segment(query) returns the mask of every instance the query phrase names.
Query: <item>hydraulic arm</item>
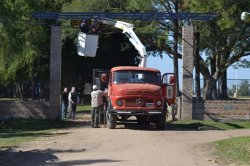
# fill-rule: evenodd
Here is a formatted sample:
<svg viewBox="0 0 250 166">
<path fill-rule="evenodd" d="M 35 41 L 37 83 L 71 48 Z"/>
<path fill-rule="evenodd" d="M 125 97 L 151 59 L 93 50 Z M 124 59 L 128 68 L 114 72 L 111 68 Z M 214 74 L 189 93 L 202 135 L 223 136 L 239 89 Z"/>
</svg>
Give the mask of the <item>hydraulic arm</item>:
<svg viewBox="0 0 250 166">
<path fill-rule="evenodd" d="M 139 67 L 146 67 L 147 58 L 146 55 L 146 51 L 145 47 L 141 42 L 135 33 L 133 29 L 135 29 L 134 28 L 133 24 L 128 23 L 120 21 L 117 21 L 105 18 L 98 18 L 98 21 L 104 24 L 111 25 L 122 30 L 122 34 L 123 33 L 127 36 L 129 40 L 134 46 L 138 51 L 141 57 L 141 61 L 140 62 Z"/>
</svg>

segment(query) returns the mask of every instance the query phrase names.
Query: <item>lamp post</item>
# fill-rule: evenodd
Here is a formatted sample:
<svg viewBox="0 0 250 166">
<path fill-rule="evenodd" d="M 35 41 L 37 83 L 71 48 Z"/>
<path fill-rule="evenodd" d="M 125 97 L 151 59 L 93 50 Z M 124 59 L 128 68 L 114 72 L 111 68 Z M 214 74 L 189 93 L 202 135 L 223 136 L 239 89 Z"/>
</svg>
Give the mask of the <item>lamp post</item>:
<svg viewBox="0 0 250 166">
<path fill-rule="evenodd" d="M 237 98 L 238 94 L 238 78 L 237 67 L 235 67 L 236 74 L 235 77 L 236 75 L 235 82 L 235 89 L 234 98 Z"/>
</svg>

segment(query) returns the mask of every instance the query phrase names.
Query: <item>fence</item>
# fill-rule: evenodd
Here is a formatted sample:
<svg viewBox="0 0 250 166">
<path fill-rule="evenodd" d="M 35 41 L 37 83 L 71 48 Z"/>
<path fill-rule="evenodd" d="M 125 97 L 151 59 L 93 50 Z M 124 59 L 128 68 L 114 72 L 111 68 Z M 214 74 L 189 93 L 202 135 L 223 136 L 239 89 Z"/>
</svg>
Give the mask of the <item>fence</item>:
<svg viewBox="0 0 250 166">
<path fill-rule="evenodd" d="M 232 98 L 243 98 L 250 99 L 250 79 L 227 79 L 227 92 L 229 97 Z M 204 80 L 202 79 L 200 80 L 201 96 L 203 96 L 204 84 Z M 216 86 L 218 91 L 218 81 L 216 81 Z M 195 91 L 194 89 L 194 96 L 196 96 Z M 195 86 L 195 79 L 194 81 L 194 88 Z"/>
<path fill-rule="evenodd" d="M 4 85 L 0 85 L 0 98 L 13 98 L 23 100 L 21 101 L 33 100 L 37 101 L 38 100 L 43 100 L 48 101 L 49 99 L 49 85 L 48 81 L 21 81 L 15 83 Z"/>
</svg>

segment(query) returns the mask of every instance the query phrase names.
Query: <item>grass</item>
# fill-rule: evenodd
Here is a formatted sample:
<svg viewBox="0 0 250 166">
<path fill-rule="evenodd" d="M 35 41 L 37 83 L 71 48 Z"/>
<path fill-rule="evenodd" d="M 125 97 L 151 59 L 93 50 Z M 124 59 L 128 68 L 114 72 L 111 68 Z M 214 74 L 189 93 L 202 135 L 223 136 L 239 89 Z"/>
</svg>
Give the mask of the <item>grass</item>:
<svg viewBox="0 0 250 166">
<path fill-rule="evenodd" d="M 218 141 L 214 142 L 214 144 L 216 148 L 216 154 L 221 157 L 227 163 L 232 163 L 239 164 L 250 165 L 250 137 L 234 137 L 236 138 L 232 138 Z"/>
<path fill-rule="evenodd" d="M 19 99 L 17 98 L 0 98 L 0 101 L 17 101 Z"/>
<path fill-rule="evenodd" d="M 217 141 L 211 144 L 216 148 L 215 152 L 218 157 L 219 155 L 220 160 L 225 163 L 228 164 L 233 163 L 237 165 L 250 165 L 250 137 L 234 137 L 236 138 L 232 138 L 224 140 Z M 250 128 L 250 122 L 248 121 L 243 121 L 221 122 L 209 121 L 189 120 L 183 120 L 179 121 L 173 122 L 167 125 L 167 128 L 178 130 L 198 130 L 196 129 L 204 130 L 208 129 L 209 130 L 214 130 L 212 129 L 221 130 L 241 129 L 245 129 Z"/>
<path fill-rule="evenodd" d="M 77 106 L 77 112 L 80 113 L 86 112 L 90 112 L 92 109 L 91 105 L 81 105 Z"/>
<path fill-rule="evenodd" d="M 0 148 L 8 148 L 15 147 L 24 142 L 29 141 L 42 136 L 49 136 L 53 135 L 52 131 L 56 129 L 71 127 L 72 127 L 72 122 L 67 121 L 53 120 L 10 120 L 0 124 Z"/>
<path fill-rule="evenodd" d="M 204 130 L 209 129 L 209 130 L 213 129 L 220 130 L 241 129 L 243 129 L 250 128 L 250 122 L 248 121 L 241 121 L 223 122 L 218 122 L 212 121 L 206 120 L 208 121 L 194 120 L 179 120 L 181 121 L 170 122 L 172 123 L 167 123 L 167 128 L 171 129 L 190 130 L 198 130 L 196 129 Z"/>
</svg>

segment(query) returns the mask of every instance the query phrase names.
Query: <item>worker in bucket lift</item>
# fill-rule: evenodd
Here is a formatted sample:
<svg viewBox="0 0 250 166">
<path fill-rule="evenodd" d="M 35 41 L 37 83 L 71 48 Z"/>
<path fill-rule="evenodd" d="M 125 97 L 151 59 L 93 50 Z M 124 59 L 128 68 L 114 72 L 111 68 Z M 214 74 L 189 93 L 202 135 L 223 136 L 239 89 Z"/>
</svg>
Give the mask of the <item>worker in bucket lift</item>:
<svg viewBox="0 0 250 166">
<path fill-rule="evenodd" d="M 80 24 L 80 28 L 81 32 L 85 33 L 89 33 L 91 25 L 92 25 L 92 23 L 91 19 L 82 19 L 82 20 Z"/>
<path fill-rule="evenodd" d="M 91 93 L 91 105 L 93 108 L 91 114 L 91 127 L 94 128 L 100 128 L 99 125 L 99 112 L 103 104 L 103 98 L 101 97 L 105 97 L 107 96 L 107 92 L 106 92 L 99 90 L 98 89 L 96 85 L 93 85 L 93 91 Z"/>
</svg>

